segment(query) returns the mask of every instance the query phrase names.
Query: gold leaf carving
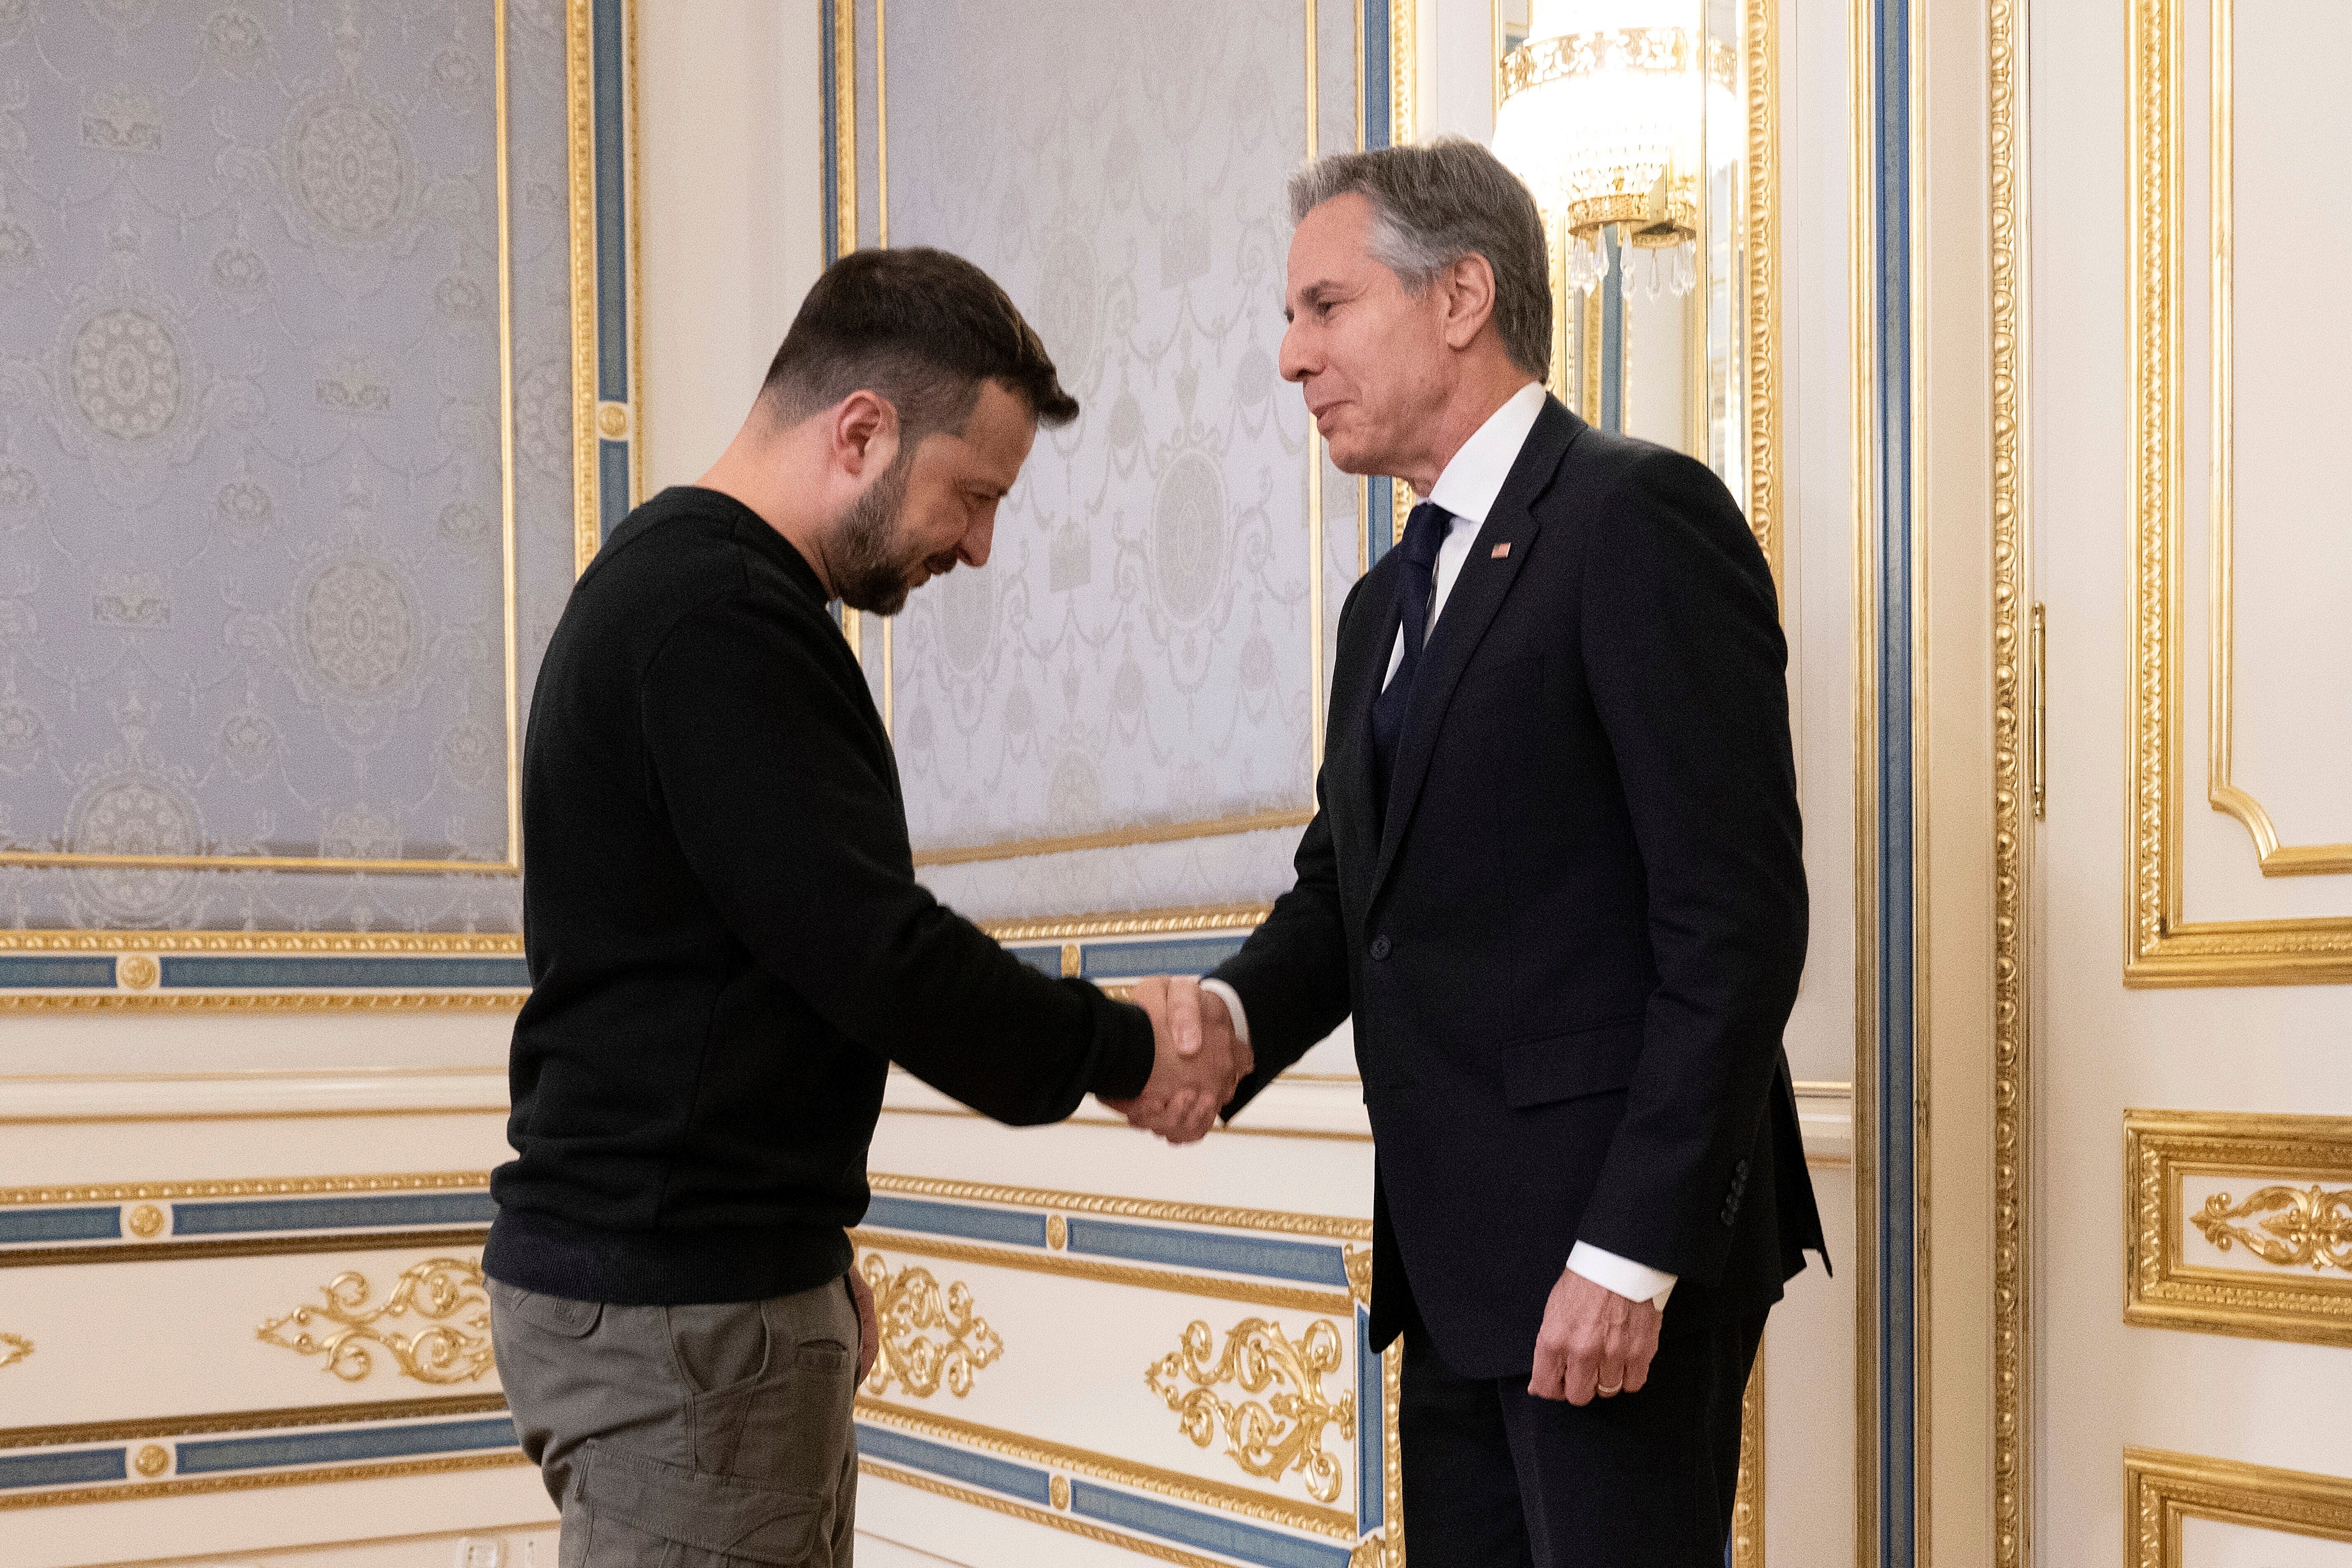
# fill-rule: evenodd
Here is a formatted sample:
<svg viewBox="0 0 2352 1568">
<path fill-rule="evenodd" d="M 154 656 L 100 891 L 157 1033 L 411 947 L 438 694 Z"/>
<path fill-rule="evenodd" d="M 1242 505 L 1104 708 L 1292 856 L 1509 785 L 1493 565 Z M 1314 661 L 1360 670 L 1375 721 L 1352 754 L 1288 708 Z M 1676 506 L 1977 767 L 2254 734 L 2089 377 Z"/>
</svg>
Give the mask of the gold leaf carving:
<svg viewBox="0 0 2352 1568">
<path fill-rule="evenodd" d="M 1339 1497 L 1341 1463 L 1323 1447 L 1327 1428 L 1336 1424 L 1344 1441 L 1355 1437 L 1357 1414 L 1352 1393 L 1330 1401 L 1322 1389 L 1323 1377 L 1340 1369 L 1342 1338 L 1330 1320 L 1317 1320 L 1295 1343 L 1276 1322 L 1250 1317 L 1228 1331 L 1223 1355 L 1213 1361 L 1215 1339 L 1206 1321 L 1195 1320 L 1184 1331 L 1179 1346 L 1147 1369 L 1146 1385 L 1180 1415 L 1180 1427 L 1198 1447 L 1208 1447 L 1221 1426 L 1229 1442 L 1227 1452 L 1245 1472 L 1276 1481 L 1294 1469 L 1301 1472 L 1308 1495 L 1328 1504 Z M 1229 1383 L 1246 1394 L 1273 1393 L 1265 1401 L 1228 1402 L 1215 1391 Z"/>
<path fill-rule="evenodd" d="M 1371 1297 L 1373 1260 L 1371 1247 L 1345 1245 L 1343 1248 L 1343 1265 L 1349 1282 L 1351 1297 L 1360 1303 L 1369 1305 Z"/>
<path fill-rule="evenodd" d="M 426 1384 L 448 1384 L 477 1380 L 494 1366 L 488 1302 L 478 1261 L 440 1258 L 418 1263 L 403 1271 L 380 1306 L 367 1306 L 372 1288 L 363 1275 L 347 1270 L 323 1287 L 324 1306 L 303 1306 L 261 1325 L 257 1338 L 304 1355 L 325 1354 L 327 1370 L 347 1382 L 363 1381 L 373 1369 L 373 1346 L 390 1353 L 401 1374 Z M 413 1314 L 420 1325 L 411 1333 L 399 1332 Z"/>
<path fill-rule="evenodd" d="M 2283 1267 L 2352 1269 L 2352 1189 L 2330 1192 L 2316 1184 L 2305 1188 L 2278 1185 L 2264 1186 L 2234 1206 L 2228 1193 L 2213 1194 L 2192 1221 L 2216 1248 L 2225 1252 L 2239 1244 L 2264 1261 Z M 2259 1229 L 2248 1229 L 2241 1221 L 2257 1221 Z"/>
<path fill-rule="evenodd" d="M 11 1333 L 0 1332 L 0 1369 L 27 1359 L 35 1350 L 35 1343 L 28 1339 Z"/>
<path fill-rule="evenodd" d="M 887 1261 L 877 1253 L 866 1253 L 858 1268 L 873 1292 L 880 1328 L 880 1352 L 865 1386 L 868 1394 L 885 1395 L 895 1379 L 910 1396 L 929 1398 L 944 1384 L 958 1399 L 969 1395 L 977 1372 L 994 1363 L 1003 1352 L 1002 1340 L 985 1320 L 977 1316 L 969 1286 L 958 1280 L 942 1289 L 929 1269 L 909 1266 L 892 1277 Z"/>
</svg>

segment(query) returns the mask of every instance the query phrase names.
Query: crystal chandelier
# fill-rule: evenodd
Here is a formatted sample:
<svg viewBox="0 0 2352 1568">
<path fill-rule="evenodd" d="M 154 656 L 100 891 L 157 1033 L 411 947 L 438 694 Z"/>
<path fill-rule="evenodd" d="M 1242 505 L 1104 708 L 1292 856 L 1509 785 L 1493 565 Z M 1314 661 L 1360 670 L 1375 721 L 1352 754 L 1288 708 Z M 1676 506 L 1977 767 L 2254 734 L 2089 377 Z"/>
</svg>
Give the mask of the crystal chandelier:
<svg viewBox="0 0 2352 1568">
<path fill-rule="evenodd" d="M 1621 286 L 1624 293 L 1686 295 L 1697 282 L 1696 246 L 1703 193 L 1703 161 L 1710 120 L 1729 130 L 1736 92 L 1734 52 L 1727 41 L 1707 37 L 1699 15 L 1703 0 L 1532 0 L 1529 41 L 1506 57 L 1494 151 L 1527 183 L 1549 222 L 1561 226 L 1570 245 L 1566 279 L 1570 289 L 1594 289 L 1611 270 L 1603 231 L 1617 225 L 1624 249 Z"/>
</svg>

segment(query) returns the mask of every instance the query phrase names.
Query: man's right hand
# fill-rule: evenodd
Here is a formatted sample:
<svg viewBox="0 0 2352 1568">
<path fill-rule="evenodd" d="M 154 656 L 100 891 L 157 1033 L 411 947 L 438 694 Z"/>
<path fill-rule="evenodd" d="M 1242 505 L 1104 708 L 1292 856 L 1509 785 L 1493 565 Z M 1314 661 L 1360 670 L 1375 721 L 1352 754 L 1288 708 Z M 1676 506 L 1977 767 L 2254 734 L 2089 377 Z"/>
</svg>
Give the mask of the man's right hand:
<svg viewBox="0 0 2352 1568">
<path fill-rule="evenodd" d="M 1153 1071 L 1142 1093 L 1132 1100 L 1103 1102 L 1126 1116 L 1131 1124 L 1157 1133 L 1174 1145 L 1202 1139 L 1241 1080 L 1254 1068 L 1254 1054 L 1236 1037 L 1225 1004 L 1213 994 L 1203 994 L 1195 979 L 1155 977 L 1137 983 L 1132 996 L 1152 1020 L 1156 1049 Z"/>
</svg>

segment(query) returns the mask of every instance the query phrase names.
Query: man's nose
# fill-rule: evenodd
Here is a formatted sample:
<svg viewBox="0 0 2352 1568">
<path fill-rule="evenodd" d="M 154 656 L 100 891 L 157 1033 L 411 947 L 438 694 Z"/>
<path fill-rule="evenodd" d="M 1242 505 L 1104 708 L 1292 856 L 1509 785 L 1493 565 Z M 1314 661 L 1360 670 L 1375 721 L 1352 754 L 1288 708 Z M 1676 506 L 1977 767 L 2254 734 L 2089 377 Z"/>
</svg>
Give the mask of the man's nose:
<svg viewBox="0 0 2352 1568">
<path fill-rule="evenodd" d="M 1299 323 L 1294 321 L 1286 329 L 1281 342 L 1278 359 L 1279 374 L 1286 381 L 1303 383 L 1311 372 L 1320 365 L 1309 363 Z"/>
<path fill-rule="evenodd" d="M 969 529 L 958 545 L 957 555 L 964 563 L 975 568 L 984 567 L 992 550 L 995 510 L 992 507 Z"/>
</svg>

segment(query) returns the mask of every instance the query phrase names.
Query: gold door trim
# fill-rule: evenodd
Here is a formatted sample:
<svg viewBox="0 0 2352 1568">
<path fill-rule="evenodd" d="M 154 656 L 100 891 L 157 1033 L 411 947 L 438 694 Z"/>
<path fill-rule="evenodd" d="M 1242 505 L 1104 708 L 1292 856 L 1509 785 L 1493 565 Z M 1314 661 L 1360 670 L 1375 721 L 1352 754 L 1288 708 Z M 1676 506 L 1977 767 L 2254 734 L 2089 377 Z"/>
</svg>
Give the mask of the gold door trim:
<svg viewBox="0 0 2352 1568">
<path fill-rule="evenodd" d="M 2135 551 L 2131 613 L 2134 678 L 2131 730 L 2135 766 L 2125 984 L 2134 986 L 2325 984 L 2352 981 L 2352 917 L 2190 921 L 2184 918 L 2182 731 L 2182 514 L 2185 483 L 2182 323 L 2185 311 L 2182 60 L 2184 26 L 2182 0 L 2133 0 L 2131 51 L 2132 237 Z"/>
<path fill-rule="evenodd" d="M 2125 1451 L 2125 1471 L 2130 1532 L 2126 1553 L 2126 1568 L 2188 1568 L 2182 1554 L 2182 1523 L 2191 1517 L 2337 1542 L 2352 1542 L 2352 1479 L 2133 1447 Z"/>
<path fill-rule="evenodd" d="M 2033 1384 L 2031 1355 L 2032 1125 L 2031 898 L 2032 813 L 2027 764 L 2031 601 L 2026 371 L 2029 150 L 2023 0 L 1988 0 L 1988 118 L 1990 191 L 1990 476 L 1992 541 L 1992 1568 L 2027 1568 L 2032 1557 L 2032 1475 L 2030 1456 Z"/>
<path fill-rule="evenodd" d="M 2284 845 L 2269 813 L 2250 791 L 2233 783 L 2234 671 L 2234 0 L 2211 0 L 2210 159 L 2212 289 L 2210 305 L 2212 456 L 2209 584 L 2209 801 L 2249 830 L 2264 876 L 2329 874 L 2352 871 L 2352 843 Z"/>
</svg>

